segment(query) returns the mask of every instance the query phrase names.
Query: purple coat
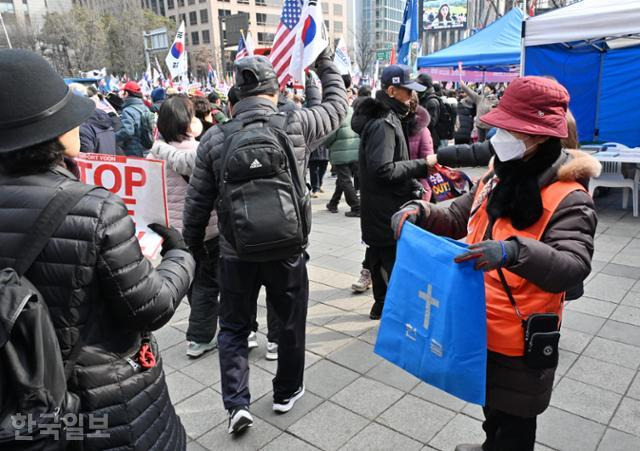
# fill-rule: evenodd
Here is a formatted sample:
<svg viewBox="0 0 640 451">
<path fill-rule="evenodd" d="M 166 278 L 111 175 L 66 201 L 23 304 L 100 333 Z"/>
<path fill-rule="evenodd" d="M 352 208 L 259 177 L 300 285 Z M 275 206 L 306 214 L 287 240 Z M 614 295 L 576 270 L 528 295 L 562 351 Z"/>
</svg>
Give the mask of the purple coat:
<svg viewBox="0 0 640 451">
<path fill-rule="evenodd" d="M 415 116 L 409 120 L 409 149 L 410 159 L 426 159 L 428 155 L 434 154 L 433 141 L 428 126 L 430 119 L 429 113 L 425 108 L 418 106 Z M 423 200 L 429 201 L 432 193 L 431 189 L 426 178 L 418 179 L 426 191 Z"/>
</svg>

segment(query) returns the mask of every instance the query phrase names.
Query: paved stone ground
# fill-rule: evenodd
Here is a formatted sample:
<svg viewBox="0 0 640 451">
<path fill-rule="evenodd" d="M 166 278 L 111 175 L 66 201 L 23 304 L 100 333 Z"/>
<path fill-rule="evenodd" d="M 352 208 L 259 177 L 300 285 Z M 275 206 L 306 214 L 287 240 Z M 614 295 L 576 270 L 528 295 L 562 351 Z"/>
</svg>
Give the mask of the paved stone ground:
<svg viewBox="0 0 640 451">
<path fill-rule="evenodd" d="M 250 380 L 255 426 L 239 439 L 233 439 L 226 432 L 226 415 L 221 402 L 218 354 L 213 352 L 198 360 L 190 360 L 185 356 L 188 304 L 181 305 L 171 323 L 156 334 L 162 349 L 171 397 L 189 435 L 188 450 L 337 450 L 453 450 L 456 444 L 464 442 L 481 442 L 481 407 L 468 404 L 431 387 L 379 358 L 372 352 L 377 332 L 377 322 L 370 321 L 367 316 L 372 301 L 371 294 L 352 295 L 349 288 L 359 272 L 364 249 L 360 242 L 359 221 L 343 216 L 346 206 L 341 204 L 341 214 L 331 214 L 323 208 L 329 197 L 328 193 L 314 202 L 314 224 L 309 254 L 310 296 L 307 327 L 306 394 L 287 415 L 276 415 L 271 411 L 272 393 L 271 380 L 277 367 L 264 359 L 266 316 L 263 297 L 259 300 L 260 348 L 252 351 Z M 640 451 L 640 226 L 640 219 L 621 209 L 619 192 L 597 199 L 600 221 L 597 232 L 595 260 L 584 298 L 570 303 L 565 312 L 561 343 L 561 354 L 551 406 L 539 419 L 538 434 L 539 450 L 595 450 Z M 327 192 L 333 189 L 333 179 L 326 178 Z"/>
</svg>

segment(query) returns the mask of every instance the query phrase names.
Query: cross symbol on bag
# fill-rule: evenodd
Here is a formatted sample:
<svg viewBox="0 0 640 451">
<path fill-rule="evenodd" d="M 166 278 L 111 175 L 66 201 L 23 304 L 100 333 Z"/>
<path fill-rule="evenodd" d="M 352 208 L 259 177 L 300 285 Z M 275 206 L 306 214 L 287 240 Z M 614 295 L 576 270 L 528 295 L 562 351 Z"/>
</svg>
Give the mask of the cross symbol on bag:
<svg viewBox="0 0 640 451">
<path fill-rule="evenodd" d="M 431 311 L 431 305 L 439 309 L 439 301 L 432 296 L 432 284 L 429 284 L 428 287 L 427 292 L 419 291 L 418 296 L 426 302 L 426 307 L 425 311 L 424 324 L 425 329 L 429 330 Z"/>
</svg>

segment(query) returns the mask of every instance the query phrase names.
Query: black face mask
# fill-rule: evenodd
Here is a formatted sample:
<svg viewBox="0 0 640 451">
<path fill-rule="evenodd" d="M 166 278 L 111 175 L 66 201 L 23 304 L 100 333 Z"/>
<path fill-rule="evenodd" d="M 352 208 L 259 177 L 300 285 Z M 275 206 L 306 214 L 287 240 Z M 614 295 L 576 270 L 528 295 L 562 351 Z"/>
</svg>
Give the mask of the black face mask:
<svg viewBox="0 0 640 451">
<path fill-rule="evenodd" d="M 376 100 L 382 103 L 396 113 L 401 119 L 405 117 L 409 113 L 410 107 L 409 105 L 399 101 L 397 99 L 389 97 L 389 95 L 384 91 L 381 90 L 376 93 Z"/>
</svg>

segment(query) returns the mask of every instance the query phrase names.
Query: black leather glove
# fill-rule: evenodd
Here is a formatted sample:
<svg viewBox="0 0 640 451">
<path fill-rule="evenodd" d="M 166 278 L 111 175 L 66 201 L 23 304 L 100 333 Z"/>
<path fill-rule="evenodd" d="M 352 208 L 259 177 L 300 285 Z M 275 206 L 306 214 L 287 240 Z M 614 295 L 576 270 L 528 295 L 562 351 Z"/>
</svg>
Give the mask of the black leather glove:
<svg viewBox="0 0 640 451">
<path fill-rule="evenodd" d="M 321 67 L 328 62 L 332 62 L 334 57 L 334 52 L 331 46 L 332 45 L 328 45 L 316 59 L 314 67 L 317 69 Z"/>
<path fill-rule="evenodd" d="M 162 248 L 161 255 L 164 256 L 166 252 L 175 249 L 188 250 L 187 246 L 180 232 L 172 227 L 167 227 L 161 224 L 155 223 L 147 225 L 148 227 L 163 238 Z"/>
<path fill-rule="evenodd" d="M 399 239 L 405 222 L 408 221 L 414 224 L 416 224 L 421 217 L 423 212 L 422 208 L 418 205 L 409 203 L 404 206 L 397 212 L 392 216 L 391 222 L 391 226 L 394 233 L 394 237 L 397 241 Z"/>
<path fill-rule="evenodd" d="M 499 268 L 512 266 L 516 263 L 519 255 L 519 243 L 515 240 L 500 241 L 492 240 L 487 240 L 469 246 L 468 251 L 456 257 L 454 261 L 458 263 L 476 259 L 475 269 L 486 271 L 494 270 Z"/>
</svg>

